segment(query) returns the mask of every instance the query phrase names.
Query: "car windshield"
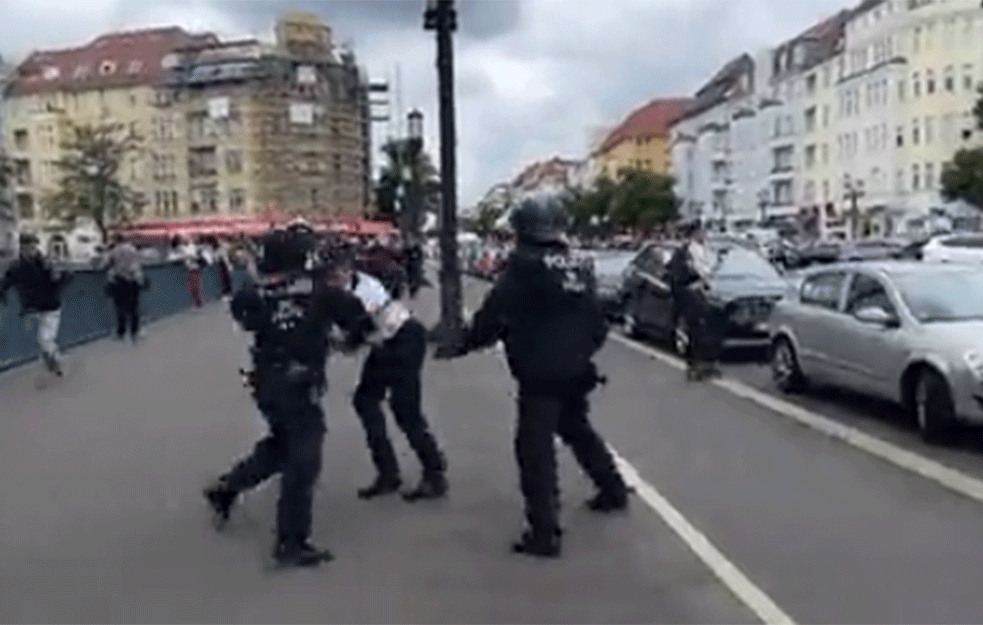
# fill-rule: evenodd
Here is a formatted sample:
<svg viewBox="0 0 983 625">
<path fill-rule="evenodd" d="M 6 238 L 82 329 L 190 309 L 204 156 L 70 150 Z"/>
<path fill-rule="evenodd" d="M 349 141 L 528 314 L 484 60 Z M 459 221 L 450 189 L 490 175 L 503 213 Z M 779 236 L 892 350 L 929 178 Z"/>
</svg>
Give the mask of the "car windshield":
<svg viewBox="0 0 983 625">
<path fill-rule="evenodd" d="M 944 322 L 983 319 L 983 273 L 975 271 L 942 271 L 936 272 L 897 276 L 895 280 L 905 304 L 916 319 L 923 323 Z"/>
<path fill-rule="evenodd" d="M 730 247 L 726 248 L 713 248 L 709 250 L 713 255 L 724 249 L 727 250 L 714 274 L 716 278 L 731 279 L 765 278 L 771 280 L 781 280 L 781 276 L 775 267 L 768 262 L 763 256 L 753 251 L 740 247 Z"/>
</svg>

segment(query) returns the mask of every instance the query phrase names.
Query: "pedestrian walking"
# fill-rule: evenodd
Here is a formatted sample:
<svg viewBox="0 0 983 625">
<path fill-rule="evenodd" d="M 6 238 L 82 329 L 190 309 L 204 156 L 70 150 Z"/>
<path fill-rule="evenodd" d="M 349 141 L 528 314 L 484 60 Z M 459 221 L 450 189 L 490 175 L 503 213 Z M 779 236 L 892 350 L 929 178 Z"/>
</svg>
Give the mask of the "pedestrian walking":
<svg viewBox="0 0 983 625">
<path fill-rule="evenodd" d="M 134 342 L 138 339 L 140 331 L 140 300 L 141 292 L 150 286 L 143 270 L 141 256 L 133 244 L 125 240 L 120 234 L 114 236 L 112 245 L 106 256 L 107 280 L 107 292 L 113 301 L 117 320 L 117 338 L 122 340 L 129 336 Z"/>
<path fill-rule="evenodd" d="M 503 340 L 509 367 L 518 384 L 518 419 L 515 436 L 515 450 L 528 527 L 513 546 L 515 552 L 538 557 L 559 557 L 561 550 L 561 531 L 558 516 L 560 506 L 554 440 L 557 435 L 570 447 L 579 465 L 595 484 L 598 492 L 587 504 L 590 509 L 599 512 L 622 511 L 628 507 L 628 489 L 607 446 L 588 418 L 588 396 L 603 380 L 592 360 L 607 338 L 608 326 L 596 293 L 591 263 L 573 256 L 563 237 L 567 226 L 566 210 L 554 197 L 527 199 L 514 210 L 510 220 L 518 243 L 503 272 L 473 318 L 468 331 L 459 344 L 442 346 L 435 357 L 452 358 Z"/>
<path fill-rule="evenodd" d="M 190 239 L 186 240 L 177 235 L 172 241 L 172 249 L 168 259 L 182 262 L 186 270 L 188 288 L 193 306 L 199 309 L 203 304 L 204 300 L 202 292 L 201 277 L 201 270 L 206 266 L 206 261 L 199 248 Z"/>
</svg>

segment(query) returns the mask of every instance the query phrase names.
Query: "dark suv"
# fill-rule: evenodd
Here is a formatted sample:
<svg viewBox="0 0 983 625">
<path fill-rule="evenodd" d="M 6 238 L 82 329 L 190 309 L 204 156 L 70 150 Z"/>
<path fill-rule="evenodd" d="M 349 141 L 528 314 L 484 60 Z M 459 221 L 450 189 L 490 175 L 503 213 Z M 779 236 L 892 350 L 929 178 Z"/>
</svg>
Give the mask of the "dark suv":
<svg viewBox="0 0 983 625">
<path fill-rule="evenodd" d="M 757 251 L 725 241 L 707 241 L 708 251 L 720 261 L 710 281 L 710 300 L 727 321 L 725 340 L 727 346 L 767 346 L 769 337 L 766 322 L 774 305 L 787 291 L 789 282 Z M 686 323 L 673 299 L 668 272 L 668 263 L 678 243 L 654 243 L 645 248 L 634 260 L 629 268 L 624 287 L 624 322 L 626 333 L 632 336 L 648 335 L 669 340 L 677 353 L 683 353 L 690 338 Z"/>
</svg>

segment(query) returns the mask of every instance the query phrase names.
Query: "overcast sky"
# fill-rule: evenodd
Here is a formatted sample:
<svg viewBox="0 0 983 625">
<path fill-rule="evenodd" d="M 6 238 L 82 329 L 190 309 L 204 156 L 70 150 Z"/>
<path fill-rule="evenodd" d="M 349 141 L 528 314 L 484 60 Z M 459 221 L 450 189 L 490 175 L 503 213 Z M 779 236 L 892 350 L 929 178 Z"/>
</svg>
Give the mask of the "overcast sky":
<svg viewBox="0 0 983 625">
<path fill-rule="evenodd" d="M 458 149 L 461 204 L 472 204 L 494 183 L 513 177 L 529 161 L 554 155 L 582 157 L 592 128 L 615 123 L 634 107 L 654 97 L 688 95 L 724 62 L 746 50 L 756 50 L 779 42 L 845 6 L 844 0 L 461 0 L 456 50 Z M 296 2 L 265 0 L 0 0 L 0 54 L 15 60 L 32 49 L 77 45 L 104 31 L 153 25 L 177 24 L 192 29 L 208 29 L 225 36 L 271 36 L 275 16 L 288 9 L 314 10 L 334 28 L 337 41 L 351 41 L 358 57 L 373 79 L 395 80 L 399 66 L 403 111 L 417 106 L 425 113 L 427 141 L 435 157 L 437 148 L 435 44 L 433 34 L 422 30 L 423 0 L 328 0 Z M 385 124 L 375 125 L 377 139 L 391 132 Z"/>
</svg>

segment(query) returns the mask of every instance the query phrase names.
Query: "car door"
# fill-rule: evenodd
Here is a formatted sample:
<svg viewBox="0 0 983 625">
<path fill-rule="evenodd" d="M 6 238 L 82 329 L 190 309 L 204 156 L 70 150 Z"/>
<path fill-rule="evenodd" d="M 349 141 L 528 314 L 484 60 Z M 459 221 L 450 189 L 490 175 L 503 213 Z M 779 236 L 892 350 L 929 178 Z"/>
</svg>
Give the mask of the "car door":
<svg viewBox="0 0 983 625">
<path fill-rule="evenodd" d="M 653 273 L 658 267 L 656 246 L 652 245 L 644 249 L 633 262 L 634 267 L 632 273 L 634 301 L 628 304 L 633 308 L 637 324 L 649 328 L 659 328 L 656 324 L 656 316 L 657 307 L 654 303 L 655 297 L 654 293 L 658 288 L 658 277 Z"/>
<path fill-rule="evenodd" d="M 845 387 L 868 394 L 889 398 L 896 396 L 899 368 L 903 367 L 907 356 L 907 349 L 904 336 L 905 329 L 902 325 L 890 326 L 861 321 L 855 314 L 864 308 L 879 307 L 898 323 L 902 324 L 898 306 L 883 278 L 872 272 L 860 271 L 853 274 L 850 280 L 844 304 L 844 313 L 840 320 L 840 324 L 830 345 L 841 370 L 837 376 Z"/>
<path fill-rule="evenodd" d="M 800 365 L 808 377 L 828 382 L 837 382 L 840 369 L 833 351 L 829 349 L 831 335 L 841 324 L 841 307 L 847 275 L 846 270 L 829 270 L 812 274 L 804 278 L 799 288 L 799 304 L 790 323 L 797 343 L 796 347 Z"/>
</svg>

